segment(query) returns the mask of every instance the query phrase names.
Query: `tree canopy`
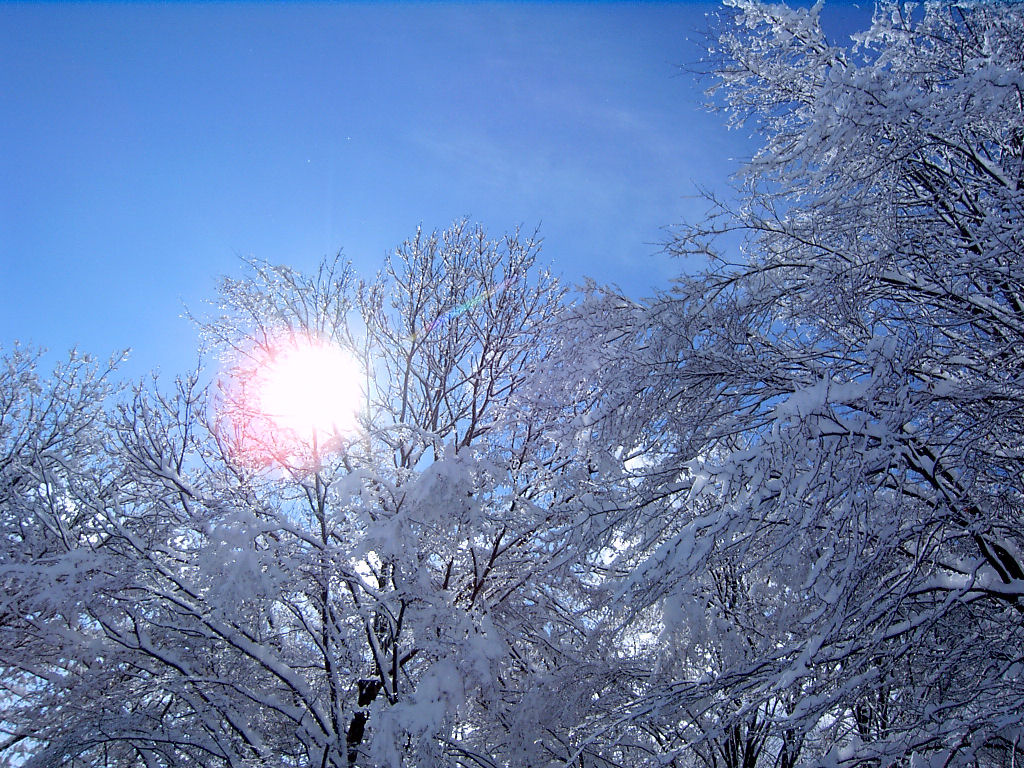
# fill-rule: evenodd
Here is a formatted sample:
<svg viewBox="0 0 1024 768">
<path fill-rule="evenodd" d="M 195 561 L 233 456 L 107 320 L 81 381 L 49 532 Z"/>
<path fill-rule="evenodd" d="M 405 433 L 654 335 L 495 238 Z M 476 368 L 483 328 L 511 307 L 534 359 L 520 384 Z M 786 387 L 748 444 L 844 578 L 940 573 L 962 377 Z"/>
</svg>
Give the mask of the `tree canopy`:
<svg viewBox="0 0 1024 768">
<path fill-rule="evenodd" d="M 468 220 L 405 240 L 374 276 L 360 276 L 339 256 L 309 275 L 258 260 L 221 284 L 214 314 L 196 314 L 217 371 L 184 376 L 172 387 L 119 384 L 115 367 L 77 354 L 44 376 L 31 350 L 8 351 L 0 371 L 0 764 L 8 767 L 507 766 L 794 768 L 798 766 L 1009 766 L 1024 757 L 1024 175 L 1024 6 L 1010 2 L 876 6 L 872 26 L 844 46 L 821 31 L 820 9 L 729 0 L 711 47 L 712 95 L 734 124 L 756 131 L 762 147 L 738 172 L 736 204 L 715 200 L 708 219 L 673 231 L 672 251 L 709 257 L 708 267 L 643 302 L 594 285 L 570 294 L 539 263 L 539 239 L 518 230 L 495 238 Z M 288 424 L 266 408 L 268 372 L 306 344 L 343 350 L 359 378 L 331 372 L 324 391 L 352 399 L 352 424 Z"/>
</svg>

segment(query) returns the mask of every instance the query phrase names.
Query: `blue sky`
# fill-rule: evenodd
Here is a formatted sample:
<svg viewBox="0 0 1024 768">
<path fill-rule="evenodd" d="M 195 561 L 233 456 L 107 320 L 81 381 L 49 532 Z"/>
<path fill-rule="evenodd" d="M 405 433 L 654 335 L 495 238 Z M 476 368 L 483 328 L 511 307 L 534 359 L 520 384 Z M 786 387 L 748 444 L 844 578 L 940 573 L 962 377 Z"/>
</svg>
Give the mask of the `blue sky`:
<svg viewBox="0 0 1024 768">
<path fill-rule="evenodd" d="M 724 190 L 736 161 L 751 151 L 748 136 L 723 130 L 721 117 L 701 109 L 703 85 L 679 67 L 697 61 L 710 4 L 214 4 L 0 5 L 0 348 L 19 340 L 62 353 L 73 345 L 96 355 L 133 347 L 126 373 L 137 376 L 154 367 L 173 374 L 193 364 L 196 334 L 181 314 L 183 305 L 200 310 L 222 274 L 240 274 L 239 255 L 307 268 L 341 249 L 366 276 L 375 272 L 384 254 L 422 225 L 430 230 L 467 215 L 497 234 L 516 225 L 540 226 L 546 260 L 571 284 L 589 276 L 640 296 L 665 285 L 681 266 L 658 252 L 666 226 L 701 216 L 705 205 L 692 197 L 697 185 Z"/>
</svg>

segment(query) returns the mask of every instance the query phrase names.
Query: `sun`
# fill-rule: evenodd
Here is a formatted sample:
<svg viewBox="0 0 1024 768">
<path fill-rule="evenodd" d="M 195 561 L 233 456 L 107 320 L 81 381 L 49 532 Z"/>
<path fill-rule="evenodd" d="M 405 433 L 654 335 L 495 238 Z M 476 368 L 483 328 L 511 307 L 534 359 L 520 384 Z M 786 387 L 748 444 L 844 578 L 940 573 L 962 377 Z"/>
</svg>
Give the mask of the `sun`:
<svg viewBox="0 0 1024 768">
<path fill-rule="evenodd" d="M 262 373 L 259 391 L 259 410 L 279 428 L 292 431 L 300 440 L 321 440 L 354 430 L 363 397 L 360 366 L 350 354 L 332 343 L 301 335 L 275 344 Z"/>
</svg>

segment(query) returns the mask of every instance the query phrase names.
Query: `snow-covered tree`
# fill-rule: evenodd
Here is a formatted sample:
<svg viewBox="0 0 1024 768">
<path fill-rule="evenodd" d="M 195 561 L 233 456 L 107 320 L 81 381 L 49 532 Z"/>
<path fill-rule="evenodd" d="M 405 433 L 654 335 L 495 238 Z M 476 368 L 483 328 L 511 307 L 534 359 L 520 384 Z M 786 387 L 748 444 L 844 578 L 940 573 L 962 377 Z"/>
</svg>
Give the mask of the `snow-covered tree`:
<svg viewBox="0 0 1024 768">
<path fill-rule="evenodd" d="M 612 371 L 634 370 L 636 384 L 612 374 L 597 419 L 612 423 L 623 407 L 648 423 L 646 438 L 631 424 L 626 447 L 642 453 L 632 490 L 638 526 L 623 530 L 623 599 L 632 611 L 659 614 L 660 642 L 645 657 L 653 673 L 618 722 L 653 731 L 663 756 L 710 765 L 1008 764 L 1022 757 L 1024 618 L 1024 533 L 1020 526 L 1024 491 L 1024 111 L 1024 10 L 1016 3 L 879 5 L 871 28 L 845 47 L 827 40 L 819 25 L 820 5 L 806 10 L 739 0 L 722 28 L 714 62 L 720 97 L 736 123 L 759 131 L 764 146 L 742 169 L 739 208 L 721 205 L 711 221 L 682 233 L 673 247 L 681 253 L 714 253 L 717 234 L 744 235 L 743 259 L 716 255 L 712 271 L 680 282 L 674 296 L 621 312 L 612 326 L 633 339 Z"/>
<path fill-rule="evenodd" d="M 343 260 L 325 261 L 313 275 L 254 261 L 243 278 L 223 281 L 216 315 L 200 321 L 220 369 L 211 382 L 185 377 L 169 391 L 141 385 L 114 398 L 107 371 L 77 356 L 41 381 L 32 356 L 15 350 L 0 368 L 0 758 L 5 766 L 562 766 L 607 766 L 1011 765 L 1024 757 L 1024 531 L 1024 52 L 1024 10 L 1013 2 L 877 6 L 872 27 L 845 46 L 828 40 L 819 25 L 820 10 L 734 0 L 712 55 L 721 103 L 736 123 L 759 131 L 764 147 L 742 168 L 739 204 L 678 235 L 674 250 L 712 255 L 712 267 L 649 303 L 590 287 L 574 305 L 537 263 L 538 243 L 516 231 L 495 241 L 467 222 L 405 241 L 374 280 L 360 280 Z M 334 361 L 320 370 L 299 361 L 324 352 Z"/>
<path fill-rule="evenodd" d="M 376 280 L 358 281 L 344 261 L 326 261 L 313 276 L 254 261 L 246 278 L 223 281 L 216 315 L 202 324 L 222 368 L 210 387 L 188 377 L 169 392 L 141 386 L 114 411 L 104 411 L 99 396 L 35 393 L 50 408 L 69 408 L 69 423 L 52 424 L 53 445 L 20 447 L 28 423 L 47 423 L 16 405 L 38 386 L 18 372 L 21 360 L 12 361 L 5 419 L 5 483 L 41 509 L 36 533 L 65 565 L 48 566 L 19 538 L 1 576 L 15 589 L 31 559 L 36 597 L 3 605 L 16 613 L 0 661 L 11 707 L 4 714 L 6 764 L 17 765 L 16 744 L 30 743 L 28 765 L 275 766 L 427 765 L 515 758 L 524 736 L 512 715 L 548 654 L 543 640 L 574 617 L 556 616 L 558 574 L 570 572 L 573 557 L 565 549 L 571 525 L 557 519 L 548 476 L 559 473 L 542 430 L 511 415 L 510 405 L 529 373 L 548 353 L 545 339 L 565 291 L 536 264 L 538 243 L 516 232 L 492 241 L 480 227 L 461 222 L 442 232 L 419 232 L 395 251 Z M 350 425 L 316 421 L 311 431 L 266 410 L 269 371 L 296 363 L 290 354 L 306 345 L 342 350 L 356 363 L 363 399 Z M 59 544 L 60 526 L 43 515 L 45 503 L 81 510 L 90 527 L 73 545 Z M 29 476 L 20 467 L 43 457 L 61 472 L 74 466 L 90 499 L 71 482 L 51 491 L 46 469 Z M 26 514 L 4 499 L 5 522 L 26 528 Z M 327 389 L 352 398 L 353 382 L 340 372 Z M 73 420 L 97 427 L 97 437 Z M 34 639 L 25 647 L 14 632 Z"/>
<path fill-rule="evenodd" d="M 74 352 L 47 376 L 39 375 L 40 353 L 16 347 L 0 359 L 0 757 L 5 765 L 17 765 L 50 745 L 103 740 L 95 725 L 108 722 L 112 728 L 127 724 L 132 715 L 121 709 L 127 692 L 141 687 L 126 685 L 124 671 L 108 661 L 92 641 L 92 624 L 83 606 L 112 576 L 99 568 L 97 555 L 108 543 L 105 521 L 111 510 L 111 484 L 117 473 L 106 450 L 107 420 L 106 406 L 116 390 L 111 381 L 114 361 L 104 366 Z M 79 732 L 72 721 L 86 727 Z"/>
</svg>

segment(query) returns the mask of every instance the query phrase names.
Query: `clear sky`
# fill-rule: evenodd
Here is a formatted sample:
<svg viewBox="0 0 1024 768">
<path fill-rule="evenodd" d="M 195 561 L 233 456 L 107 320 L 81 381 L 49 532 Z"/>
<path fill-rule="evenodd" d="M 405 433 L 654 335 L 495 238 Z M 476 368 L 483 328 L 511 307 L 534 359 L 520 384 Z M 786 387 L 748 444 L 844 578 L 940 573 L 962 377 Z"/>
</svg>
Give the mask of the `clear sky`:
<svg viewBox="0 0 1024 768">
<path fill-rule="evenodd" d="M 668 225 L 699 217 L 706 206 L 692 197 L 697 185 L 723 190 L 737 159 L 751 151 L 747 136 L 723 130 L 721 117 L 701 110 L 703 84 L 679 67 L 699 60 L 706 13 L 717 6 L 705 3 L 646 4 L 126 4 L 0 4 L 0 348 L 19 340 L 62 353 L 73 345 L 97 355 L 132 347 L 131 376 L 156 367 L 173 374 L 192 366 L 197 341 L 181 307 L 200 308 L 222 274 L 241 274 L 239 255 L 307 268 L 341 249 L 364 275 L 374 274 L 384 254 L 422 225 L 432 230 L 466 215 L 497 234 L 515 226 L 540 227 L 546 260 L 571 284 L 589 276 L 640 296 L 665 285 L 681 266 L 658 252 Z"/>
</svg>

